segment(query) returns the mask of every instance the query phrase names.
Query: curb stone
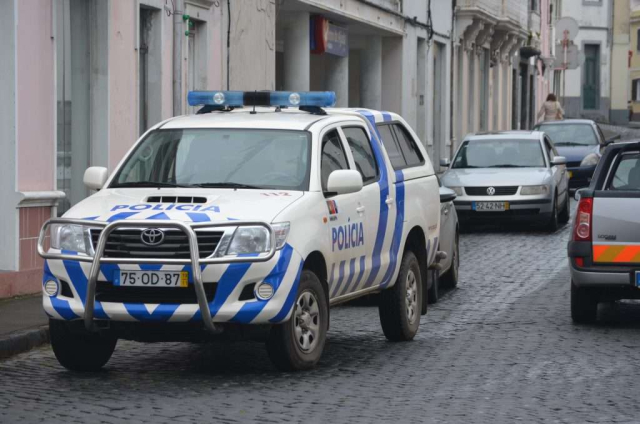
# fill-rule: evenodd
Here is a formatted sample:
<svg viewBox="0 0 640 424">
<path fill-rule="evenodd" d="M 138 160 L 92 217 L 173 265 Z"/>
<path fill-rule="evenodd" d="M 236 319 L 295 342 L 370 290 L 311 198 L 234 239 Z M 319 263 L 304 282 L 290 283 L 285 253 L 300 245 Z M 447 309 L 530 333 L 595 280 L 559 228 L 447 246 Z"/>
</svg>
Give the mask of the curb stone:
<svg viewBox="0 0 640 424">
<path fill-rule="evenodd" d="M 3 339 L 0 339 L 0 359 L 6 359 L 17 354 L 22 353 L 45 344 L 48 344 L 50 340 L 48 326 L 42 326 L 38 328 L 14 333 Z"/>
</svg>

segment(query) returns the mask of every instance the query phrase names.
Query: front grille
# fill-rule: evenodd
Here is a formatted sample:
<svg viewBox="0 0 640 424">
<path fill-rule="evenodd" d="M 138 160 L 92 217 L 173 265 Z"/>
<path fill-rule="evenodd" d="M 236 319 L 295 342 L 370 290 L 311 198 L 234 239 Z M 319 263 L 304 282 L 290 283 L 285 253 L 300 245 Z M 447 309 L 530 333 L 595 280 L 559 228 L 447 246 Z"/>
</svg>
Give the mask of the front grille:
<svg viewBox="0 0 640 424">
<path fill-rule="evenodd" d="M 195 291 L 195 287 L 192 283 L 187 287 L 127 287 L 115 286 L 110 282 L 98 281 L 96 285 L 96 300 L 103 302 L 132 303 L 152 303 L 197 304 L 197 297 Z M 203 283 L 204 288 L 208 302 L 212 302 L 214 298 L 217 287 L 217 283 Z"/>
<path fill-rule="evenodd" d="M 493 187 L 495 190 L 494 196 L 515 195 L 518 189 L 518 186 L 486 186 L 484 187 L 465 187 L 465 194 L 472 196 L 490 196 L 487 192 L 489 187 Z"/>
<path fill-rule="evenodd" d="M 131 257 L 144 258 L 165 258 L 190 259 L 190 250 L 187 235 L 183 232 L 179 230 L 164 230 L 165 238 L 159 245 L 153 246 L 149 246 L 143 243 L 141 239 L 142 229 L 119 229 L 112 232 L 109 236 L 105 246 L 104 257 L 117 258 L 127 258 Z M 200 258 L 205 258 L 213 254 L 223 234 L 221 231 L 196 231 L 198 242 Z M 94 249 L 97 244 L 101 230 L 91 230 L 91 238 Z"/>
<path fill-rule="evenodd" d="M 147 203 L 184 203 L 191 204 L 202 203 L 206 203 L 207 199 L 204 197 L 180 196 L 151 196 L 147 198 Z"/>
</svg>

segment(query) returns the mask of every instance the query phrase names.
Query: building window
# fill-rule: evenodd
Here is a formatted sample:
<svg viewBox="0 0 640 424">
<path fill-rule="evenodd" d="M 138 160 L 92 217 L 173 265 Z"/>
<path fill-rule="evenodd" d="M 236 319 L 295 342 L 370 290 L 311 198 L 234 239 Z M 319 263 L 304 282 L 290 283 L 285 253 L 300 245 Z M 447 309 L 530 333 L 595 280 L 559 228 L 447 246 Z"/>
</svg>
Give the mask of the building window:
<svg viewBox="0 0 640 424">
<path fill-rule="evenodd" d="M 199 90 L 204 90 L 208 89 L 207 84 L 207 29 L 206 22 L 192 19 L 190 18 L 188 40 L 188 59 L 187 82 L 188 91 Z M 195 113 L 200 107 L 189 107 L 190 113 Z"/>
<path fill-rule="evenodd" d="M 600 46 L 596 44 L 584 44 L 585 62 L 583 66 L 583 78 L 582 87 L 583 109 L 588 110 L 598 109 L 600 82 Z"/>
<path fill-rule="evenodd" d="M 636 42 L 637 40 L 636 47 L 637 51 L 640 51 L 640 29 L 638 29 L 637 32 L 637 38 Z"/>
<path fill-rule="evenodd" d="M 538 0 L 530 0 L 530 10 L 534 12 L 539 12 L 539 5 Z"/>
<path fill-rule="evenodd" d="M 632 101 L 636 102 L 640 102 L 640 78 L 639 78 L 632 80 L 632 95 L 631 97 Z"/>
</svg>

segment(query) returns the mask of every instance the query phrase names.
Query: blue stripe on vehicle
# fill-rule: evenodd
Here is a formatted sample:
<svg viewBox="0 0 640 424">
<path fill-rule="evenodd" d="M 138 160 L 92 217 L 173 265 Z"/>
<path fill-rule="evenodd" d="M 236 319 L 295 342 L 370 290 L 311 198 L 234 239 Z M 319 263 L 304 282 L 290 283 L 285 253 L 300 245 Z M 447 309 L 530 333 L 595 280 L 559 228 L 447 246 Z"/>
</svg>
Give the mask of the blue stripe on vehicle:
<svg viewBox="0 0 640 424">
<path fill-rule="evenodd" d="M 188 282 L 192 284 L 193 284 L 193 274 L 191 265 L 184 265 L 182 271 L 187 271 L 188 273 Z M 201 272 L 204 271 L 207 266 L 206 264 L 200 264 Z"/>
<path fill-rule="evenodd" d="M 365 269 L 365 256 L 361 256 L 360 259 L 360 270 L 356 282 L 355 280 L 354 288 L 357 288 L 359 285 L 364 275 Z"/>
<path fill-rule="evenodd" d="M 214 299 L 209 305 L 211 314 L 211 317 L 214 317 L 227 300 L 230 295 L 246 273 L 251 265 L 251 263 L 232 263 L 227 268 L 218 282 Z M 191 320 L 193 321 L 202 319 L 201 311 L 199 309 Z"/>
<path fill-rule="evenodd" d="M 210 217 L 205 213 L 192 212 L 188 212 L 186 213 L 193 222 L 207 222 L 211 221 Z"/>
<path fill-rule="evenodd" d="M 283 248 L 276 264 L 269 274 L 262 280 L 270 284 L 274 287 L 274 297 L 277 292 L 287 272 L 293 252 L 293 248 L 287 243 Z M 231 320 L 232 322 L 249 323 L 263 310 L 270 300 L 257 300 L 255 301 L 246 302 Z"/>
<path fill-rule="evenodd" d="M 153 220 L 168 220 L 170 219 L 168 215 L 167 216 L 164 212 L 160 212 L 160 213 L 150 216 L 146 219 Z"/>
<path fill-rule="evenodd" d="M 138 214 L 138 212 L 121 212 L 111 216 L 111 217 L 107 219 L 107 222 L 111 222 L 119 220 L 124 220 L 134 215 Z"/>
<path fill-rule="evenodd" d="M 396 181 L 396 188 L 395 192 L 396 202 L 396 217 L 394 227 L 394 231 L 390 251 L 390 264 L 383 278 L 381 285 L 382 287 L 386 287 L 390 282 L 395 272 L 398 260 L 400 244 L 403 232 L 404 216 L 405 191 L 404 178 L 402 171 L 395 171 Z"/>
<path fill-rule="evenodd" d="M 123 303 L 128 313 L 134 318 L 140 321 L 149 322 L 164 322 L 169 320 L 180 305 L 178 304 L 161 304 L 157 306 L 153 313 L 149 313 L 144 304 L 140 303 Z"/>
<path fill-rule="evenodd" d="M 78 317 L 72 310 L 70 306 L 68 301 L 60 299 L 56 297 L 50 297 L 51 304 L 54 309 L 62 318 L 66 320 L 70 320 Z M 52 273 L 50 269 L 47 260 L 44 264 L 42 284 L 49 280 L 57 281 L 59 288 L 60 286 L 60 281 Z"/>
<path fill-rule="evenodd" d="M 89 217 L 85 217 L 81 219 L 85 220 L 95 220 L 100 216 L 91 216 Z"/>
<path fill-rule="evenodd" d="M 333 285 L 334 277 L 335 263 L 332 263 L 331 269 L 327 283 L 329 288 L 330 287 Z"/>
<path fill-rule="evenodd" d="M 299 266 L 298 272 L 288 295 L 281 309 L 269 322 L 276 323 L 280 322 L 285 319 L 291 310 L 295 301 L 297 294 L 300 281 L 301 273 L 303 269 L 303 262 L 301 259 Z"/>
<path fill-rule="evenodd" d="M 349 287 L 355 276 L 355 266 L 356 258 L 352 258 L 350 261 L 349 268 L 348 278 L 346 282 L 343 290 L 341 294 L 344 294 L 348 292 Z M 334 295 L 335 297 L 335 292 Z"/>
<path fill-rule="evenodd" d="M 339 272 L 338 279 L 333 290 L 331 294 L 331 298 L 335 297 L 341 285 L 344 280 L 344 272 L 345 268 L 346 260 L 345 261 L 341 261 L 339 265 Z"/>
<path fill-rule="evenodd" d="M 163 265 L 161 264 L 139 264 L 140 269 L 144 271 L 160 271 Z"/>
<path fill-rule="evenodd" d="M 388 206 L 386 202 L 389 192 L 388 178 L 386 164 L 383 158 L 382 149 L 382 140 L 375 123 L 375 117 L 369 111 L 357 111 L 366 118 L 370 126 L 370 130 L 375 142 L 371 143 L 378 167 L 380 171 L 380 181 L 378 182 L 380 189 L 380 208 L 378 225 L 372 257 L 372 262 L 371 271 L 365 284 L 365 288 L 371 286 L 377 277 L 380 267 L 382 249 L 384 242 L 388 216 Z"/>
<path fill-rule="evenodd" d="M 386 122 L 388 122 L 392 120 L 391 114 L 388 112 L 384 111 L 380 113 L 382 113 L 383 119 Z"/>
<path fill-rule="evenodd" d="M 83 271 L 80 262 L 71 260 L 63 260 L 63 264 L 68 275 L 71 281 L 70 282 L 74 286 L 83 305 L 85 305 L 86 299 L 88 280 Z M 108 319 L 108 317 L 104 311 L 100 302 L 95 300 L 94 305 L 94 317 L 101 319 Z"/>
</svg>

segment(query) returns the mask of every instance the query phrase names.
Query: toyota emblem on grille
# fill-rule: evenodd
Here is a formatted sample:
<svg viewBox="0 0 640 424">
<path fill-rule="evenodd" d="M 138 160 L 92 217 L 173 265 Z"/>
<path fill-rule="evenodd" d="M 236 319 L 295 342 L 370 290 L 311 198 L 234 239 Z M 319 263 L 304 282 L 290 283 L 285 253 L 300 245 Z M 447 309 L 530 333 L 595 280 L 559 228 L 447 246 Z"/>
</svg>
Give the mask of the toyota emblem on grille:
<svg viewBox="0 0 640 424">
<path fill-rule="evenodd" d="M 488 195 L 492 196 L 494 195 L 496 191 L 494 187 L 488 187 L 486 191 Z"/>
<path fill-rule="evenodd" d="M 141 241 L 145 244 L 149 246 L 154 246 L 158 245 L 163 242 L 165 235 L 163 231 L 153 228 L 143 230 L 140 236 Z"/>
</svg>

